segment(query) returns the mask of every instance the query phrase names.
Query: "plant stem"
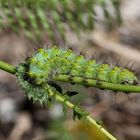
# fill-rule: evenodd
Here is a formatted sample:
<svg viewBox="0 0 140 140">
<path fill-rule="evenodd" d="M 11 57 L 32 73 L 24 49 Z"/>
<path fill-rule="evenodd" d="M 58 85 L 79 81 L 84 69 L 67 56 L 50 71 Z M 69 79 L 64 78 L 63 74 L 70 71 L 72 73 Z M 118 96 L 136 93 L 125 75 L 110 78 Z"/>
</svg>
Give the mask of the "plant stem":
<svg viewBox="0 0 140 140">
<path fill-rule="evenodd" d="M 90 123 L 91 124 L 97 128 L 101 133 L 102 131 L 102 134 L 110 140 L 118 140 L 113 136 L 106 130 L 98 123 L 94 120 L 91 116 L 87 115 L 86 118 Z M 74 110 L 75 105 L 68 101 L 63 98 L 64 97 L 56 93 L 54 93 L 50 90 L 49 89 L 49 94 L 48 95 L 52 97 L 53 95 L 55 98 L 55 99 L 63 104 L 64 104 L 68 107 Z M 80 111 L 80 108 L 79 109 Z"/>
<path fill-rule="evenodd" d="M 0 62 L 0 69 L 1 69 L 8 72 L 8 73 L 15 74 L 16 70 L 17 69 L 13 66 L 5 62 L 1 61 Z"/>
<path fill-rule="evenodd" d="M 105 136 L 110 140 L 118 140 L 113 136 L 99 124 L 91 117 L 88 115 L 86 115 L 86 119 L 101 132 L 103 132 L 101 133 L 105 135 L 103 136 Z M 71 108 L 76 111 L 75 109 L 75 105 L 68 101 L 63 98 L 64 97 L 56 93 L 53 93 L 50 89 L 48 95 L 52 97 L 53 97 L 54 95 L 55 99 L 64 104 L 70 108 Z M 16 68 L 13 66 L 4 62 L 0 61 L 0 69 L 1 69 L 8 72 L 12 74 L 15 74 L 16 72 Z M 54 78 L 61 81 L 65 81 L 68 82 L 70 81 L 68 77 L 69 76 L 64 75 Z M 97 81 L 96 82 L 92 80 L 93 81 L 91 81 L 87 84 L 95 85 L 96 87 Z M 79 78 L 79 81 L 77 77 L 77 81 L 75 78 L 74 82 L 75 80 L 75 83 L 79 83 L 79 84 L 81 83 Z M 81 109 L 77 107 L 80 111 Z"/>
<path fill-rule="evenodd" d="M 87 79 L 80 77 L 71 77 L 67 75 L 56 75 L 58 76 L 54 76 L 53 79 L 57 81 L 66 82 L 72 83 L 79 84 L 87 86 L 94 87 L 92 86 L 97 87 L 103 89 L 107 89 L 115 91 L 119 91 L 128 93 L 133 92 L 140 93 L 140 86 L 131 85 L 117 84 L 116 84 L 105 82 L 100 81 L 91 79 Z"/>
</svg>

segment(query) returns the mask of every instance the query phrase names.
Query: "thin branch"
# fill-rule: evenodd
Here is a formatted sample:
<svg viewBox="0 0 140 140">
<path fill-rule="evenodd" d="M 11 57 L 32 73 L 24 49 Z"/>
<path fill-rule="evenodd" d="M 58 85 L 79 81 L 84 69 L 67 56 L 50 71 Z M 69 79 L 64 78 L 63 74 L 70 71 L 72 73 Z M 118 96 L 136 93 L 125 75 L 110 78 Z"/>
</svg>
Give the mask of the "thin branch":
<svg viewBox="0 0 140 140">
<path fill-rule="evenodd" d="M 97 128 L 101 133 L 102 131 L 102 134 L 110 140 L 118 140 L 113 136 L 106 130 L 98 123 L 89 115 L 86 115 L 85 119 L 87 119 L 90 123 L 91 124 Z M 49 94 L 48 95 L 52 97 L 53 95 L 55 98 L 55 99 L 63 104 L 64 104 L 68 107 L 74 110 L 75 105 L 63 98 L 64 97 L 60 95 L 52 92 L 53 91 L 49 90 Z M 77 109 L 82 110 L 80 108 Z"/>
<path fill-rule="evenodd" d="M 66 82 L 72 83 L 79 84 L 92 87 L 97 87 L 103 89 L 107 89 L 115 91 L 119 91 L 128 93 L 133 92 L 140 93 L 140 86 L 131 85 L 117 84 L 116 84 L 105 82 L 100 81 L 91 79 L 85 79 L 81 77 L 71 77 L 67 75 L 56 75 L 58 76 L 54 76 L 53 79 L 57 81 Z"/>
<path fill-rule="evenodd" d="M 14 74 L 15 74 L 16 70 L 17 69 L 13 66 L 5 62 L 1 61 L 0 62 L 0 69 L 1 69 L 9 73 Z"/>
</svg>

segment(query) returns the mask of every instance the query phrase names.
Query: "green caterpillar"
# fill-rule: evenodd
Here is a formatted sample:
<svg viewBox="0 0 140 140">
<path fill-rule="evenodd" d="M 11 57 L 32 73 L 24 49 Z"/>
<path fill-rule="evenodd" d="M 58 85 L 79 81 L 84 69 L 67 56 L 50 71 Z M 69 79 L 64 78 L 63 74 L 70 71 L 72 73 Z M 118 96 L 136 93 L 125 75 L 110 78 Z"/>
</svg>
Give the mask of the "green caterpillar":
<svg viewBox="0 0 140 140">
<path fill-rule="evenodd" d="M 38 50 L 36 54 L 32 57 L 28 58 L 24 63 L 17 66 L 17 70 L 16 75 L 20 84 L 22 88 L 30 99 L 33 99 L 33 102 L 38 101 L 42 104 L 48 104 L 49 99 L 48 94 L 50 90 L 54 92 L 55 93 L 61 93 L 62 95 L 66 95 L 70 97 L 78 93 L 69 91 L 65 93 L 63 93 L 63 91 L 60 86 L 56 84 L 56 80 L 64 81 L 72 83 L 78 83 L 82 85 L 90 86 L 94 85 L 90 83 L 93 83 L 95 79 L 99 85 L 101 80 L 101 82 L 107 82 L 113 84 L 134 85 L 136 84 L 138 80 L 135 74 L 127 69 L 123 69 L 116 66 L 112 67 L 111 67 L 107 64 L 98 64 L 95 60 L 89 59 L 88 60 L 82 55 L 77 55 L 70 49 L 59 48 L 56 46 L 52 46 L 52 48 L 44 49 L 43 48 L 39 49 Z M 61 77 L 60 79 L 57 79 L 57 77 Z M 116 92 L 115 88 L 110 90 L 115 90 Z M 66 80 L 62 80 L 62 77 L 64 79 Z"/>
<path fill-rule="evenodd" d="M 87 60 L 83 55 L 77 55 L 73 53 L 71 49 L 58 48 L 57 46 L 53 46 L 52 48 L 44 49 L 43 48 L 39 49 L 37 53 L 33 57 L 28 60 L 29 68 L 27 72 L 30 78 L 31 77 L 35 82 L 35 84 L 39 85 L 50 81 L 54 81 L 54 77 L 58 75 L 68 75 L 72 78 L 73 77 L 81 77 L 85 79 L 92 79 L 100 81 L 112 83 L 117 84 L 124 84 L 135 85 L 138 81 L 136 76 L 134 73 L 127 69 L 123 69 L 116 66 L 112 67 L 111 67 L 107 64 L 100 64 L 96 63 L 96 60 L 90 60 L 92 59 Z"/>
</svg>

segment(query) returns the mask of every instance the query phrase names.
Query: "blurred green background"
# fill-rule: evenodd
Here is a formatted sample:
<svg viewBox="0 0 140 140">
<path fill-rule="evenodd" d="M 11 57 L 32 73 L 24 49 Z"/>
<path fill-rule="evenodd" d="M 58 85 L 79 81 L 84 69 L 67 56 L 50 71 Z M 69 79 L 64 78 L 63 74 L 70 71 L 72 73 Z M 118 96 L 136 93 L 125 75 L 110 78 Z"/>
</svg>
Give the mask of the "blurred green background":
<svg viewBox="0 0 140 140">
<path fill-rule="evenodd" d="M 119 62 L 122 67 L 128 66 L 135 70 L 139 77 L 140 51 L 140 1 L 138 0 L 58 0 L 15 0 L 11 1 L 5 0 L 0 0 L 0 59 L 14 65 L 24 61 L 25 58 L 33 54 L 37 48 L 51 46 L 53 43 L 63 47 L 72 47 L 76 53 L 83 52 L 87 58 L 92 56 L 96 58 L 99 63 L 107 62 L 111 65 L 114 65 Z M 5 72 L 0 71 L 0 140 L 81 140 L 100 140 L 95 129 L 90 126 L 86 123 L 72 120 L 72 111 L 69 110 L 66 116 L 63 115 L 63 111 L 61 105 L 55 102 L 50 108 L 46 107 L 42 107 L 38 104 L 34 104 L 30 101 L 26 97 L 16 81 L 15 77 Z M 90 112 L 91 116 L 95 117 L 102 125 L 120 140 L 140 140 L 140 112 L 140 96 L 134 93 L 127 95 L 123 93 L 115 93 L 110 91 L 102 90 L 95 88 L 84 88 L 81 86 L 72 86 L 67 84 L 62 86 L 66 89 L 72 89 L 80 92 L 80 94 L 73 98 L 72 102 L 81 106 Z"/>
</svg>

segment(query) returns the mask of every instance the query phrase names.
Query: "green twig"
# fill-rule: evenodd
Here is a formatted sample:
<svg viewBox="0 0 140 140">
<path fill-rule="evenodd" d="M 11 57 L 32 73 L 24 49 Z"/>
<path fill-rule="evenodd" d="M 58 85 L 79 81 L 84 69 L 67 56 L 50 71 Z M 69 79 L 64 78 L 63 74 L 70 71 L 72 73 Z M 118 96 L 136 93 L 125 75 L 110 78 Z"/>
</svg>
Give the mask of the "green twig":
<svg viewBox="0 0 140 140">
<path fill-rule="evenodd" d="M 101 133 L 105 135 L 104 136 L 108 138 L 110 140 L 118 140 L 113 136 L 106 130 L 98 123 L 89 115 L 86 115 L 85 119 L 86 118 L 92 125 L 93 123 L 93 127 L 94 126 L 101 132 L 103 132 Z M 68 107 L 74 110 L 75 105 L 70 102 L 65 100 L 63 97 L 63 96 L 60 95 L 52 92 L 53 91 L 49 90 L 49 94 L 48 95 L 52 97 L 53 95 L 55 98 L 55 99 L 63 104 L 64 104 Z M 77 107 L 80 111 L 81 109 Z"/>
<path fill-rule="evenodd" d="M 103 89 L 107 89 L 115 91 L 119 91 L 128 93 L 133 92 L 140 93 L 140 86 L 131 85 L 117 84 L 116 84 L 105 82 L 100 81 L 91 79 L 85 79 L 81 77 L 73 77 L 66 75 L 56 75 L 58 76 L 54 76 L 53 79 L 57 81 L 66 82 L 78 84 L 81 84 L 87 86 L 94 87 L 92 86 L 97 87 Z"/>
<path fill-rule="evenodd" d="M 1 61 L 0 62 L 0 69 L 1 69 L 8 72 L 8 73 L 15 74 L 16 70 L 17 69 L 13 66 L 5 62 Z"/>
</svg>

